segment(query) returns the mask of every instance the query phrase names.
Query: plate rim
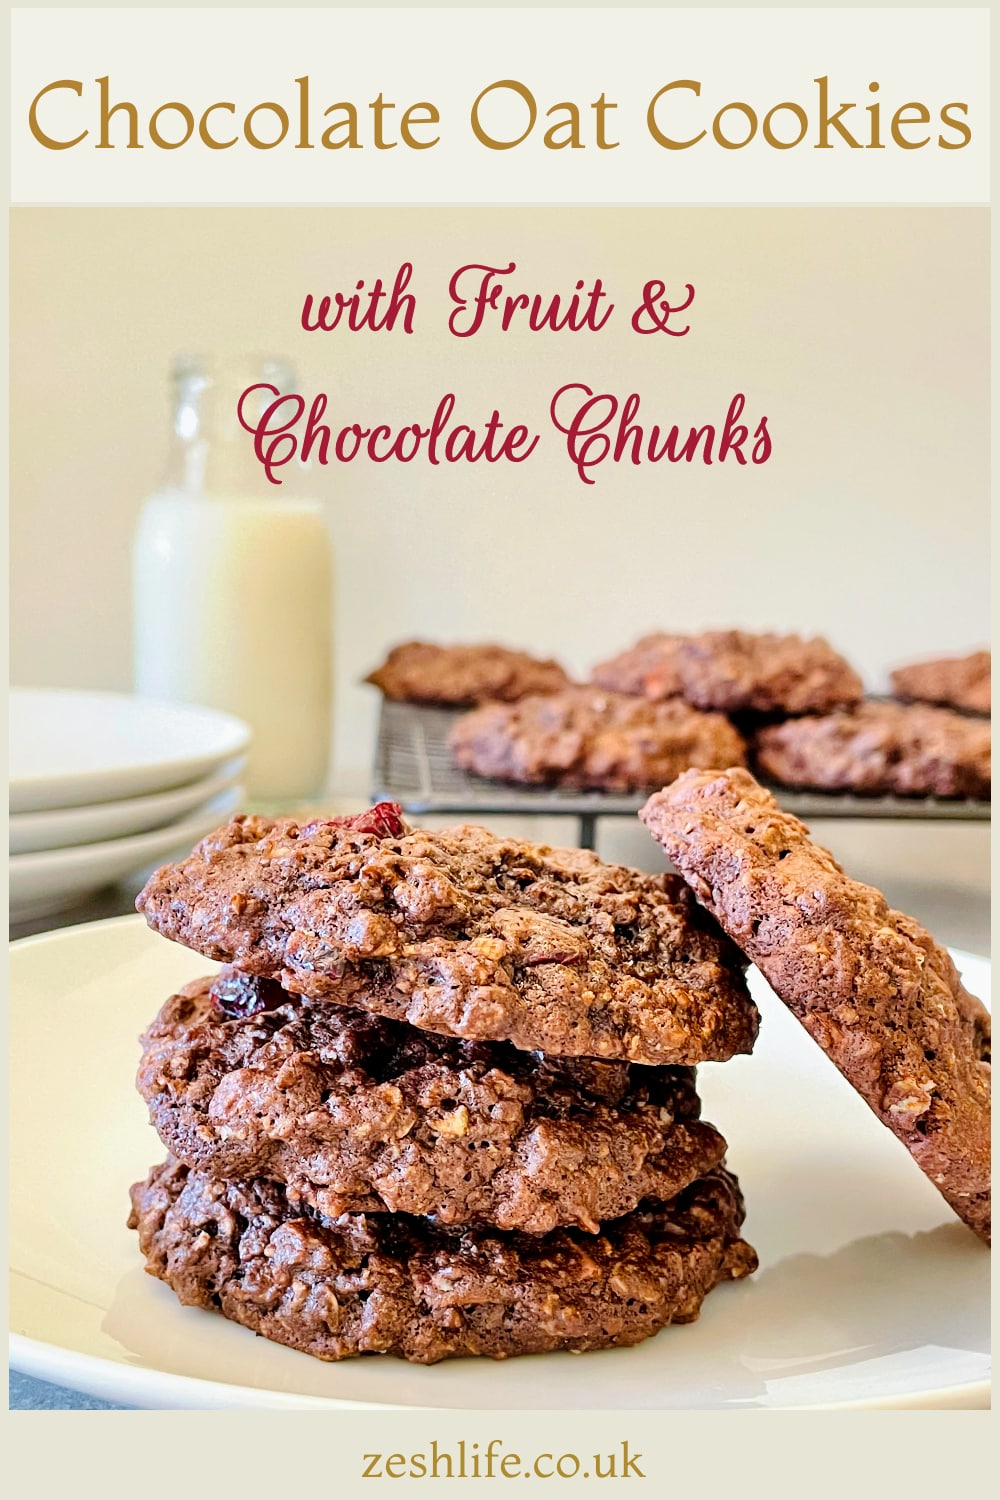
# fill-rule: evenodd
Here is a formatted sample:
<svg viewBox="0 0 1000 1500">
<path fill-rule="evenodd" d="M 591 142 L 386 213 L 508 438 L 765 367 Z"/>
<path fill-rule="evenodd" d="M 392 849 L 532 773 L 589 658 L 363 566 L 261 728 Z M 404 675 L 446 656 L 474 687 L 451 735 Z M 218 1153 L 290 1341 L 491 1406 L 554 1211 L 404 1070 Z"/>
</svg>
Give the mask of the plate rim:
<svg viewBox="0 0 1000 1500">
<path fill-rule="evenodd" d="M 135 1406 L 135 1395 L 156 1397 L 153 1409 L 286 1409 L 442 1412 L 462 1409 L 325 1397 L 277 1391 L 267 1387 L 239 1385 L 139 1366 L 82 1353 L 11 1331 L 9 1335 L 9 1357 L 12 1370 L 100 1399 Z M 898 1396 L 831 1402 L 807 1402 L 780 1407 L 746 1406 L 686 1408 L 653 1407 L 634 1410 L 801 1411 L 980 1409 L 990 1406 L 991 1380 L 980 1380 Z M 563 1416 L 581 1412 L 609 1410 L 602 1405 L 555 1409 Z M 490 1413 L 530 1409 L 517 1407 L 490 1408 Z M 201 1400 L 183 1401 L 184 1395 Z"/>
<path fill-rule="evenodd" d="M 93 699 L 113 700 L 120 703 L 142 703 L 214 719 L 231 732 L 232 742 L 221 749 L 207 750 L 146 762 L 128 762 L 81 771 L 9 777 L 9 810 L 22 813 L 62 810 L 104 801 L 120 801 L 132 796 L 174 790 L 208 774 L 211 768 L 248 751 L 252 738 L 250 724 L 235 715 L 206 705 L 183 703 L 126 692 L 80 689 L 39 688 L 12 686 L 9 695 L 70 696 Z M 123 777 L 133 790 L 107 796 L 101 793 Z M 148 777 L 161 777 L 165 771 L 168 779 L 149 784 Z M 52 794 L 49 788 L 70 788 L 69 793 Z M 90 788 L 89 792 L 81 797 L 80 788 Z M 52 795 L 57 795 L 63 800 L 51 801 Z M 137 776 L 140 789 L 134 789 Z"/>
<path fill-rule="evenodd" d="M 181 803 L 181 816 L 216 798 L 240 782 L 246 768 L 246 754 L 239 754 L 213 768 L 203 776 L 179 786 L 102 802 L 85 803 L 63 808 L 48 808 L 8 813 L 9 833 L 21 832 L 29 834 L 47 821 L 67 819 L 71 828 L 96 815 L 115 816 L 136 812 L 148 817 L 151 805 L 159 810 L 153 813 L 154 818 L 162 815 L 164 802 L 168 804 L 167 817 L 171 816 L 177 805 Z M 75 844 L 58 843 L 36 849 L 17 849 L 9 847 L 9 856 L 49 852 L 79 846 Z M 113 837 L 129 837 L 139 833 L 151 833 L 166 825 L 154 822 L 150 827 L 133 830 L 133 834 L 118 834 Z M 78 842 L 90 844 L 111 840 L 89 838 Z"/>
<path fill-rule="evenodd" d="M 464 1409 L 407 1403 L 371 1401 L 276 1390 L 270 1387 L 242 1385 L 158 1369 L 83 1352 L 12 1330 L 8 1333 L 10 1369 L 109 1402 L 149 1409 L 286 1409 L 338 1411 L 448 1411 Z M 690 1410 L 804 1411 L 985 1409 L 991 1406 L 991 1378 L 984 1378 L 906 1393 L 836 1401 L 791 1403 L 781 1406 L 733 1406 L 684 1408 Z M 9 942 L 9 951 L 67 942 L 77 933 L 147 926 L 141 914 L 126 914 L 39 932 Z M 991 966 L 991 957 L 951 946 L 948 951 L 960 966 L 965 957 Z M 599 1403 L 558 1409 L 562 1416 L 574 1412 L 609 1410 Z M 682 1410 L 672 1406 L 634 1408 L 638 1411 Z M 511 1406 L 489 1409 L 498 1413 L 527 1409 Z M 11 1268 L 11 1276 L 24 1275 Z"/>
<path fill-rule="evenodd" d="M 241 790 L 241 784 L 237 780 L 207 799 L 203 808 L 197 805 L 177 821 L 139 833 L 81 844 L 8 855 L 10 873 L 37 873 L 45 868 L 42 864 L 29 865 L 27 861 L 56 861 L 55 871 L 71 870 L 77 864 L 112 852 L 124 855 L 136 852 L 140 858 L 145 852 L 145 842 L 152 839 L 168 848 L 172 839 L 180 841 L 188 837 L 188 829 L 203 824 L 209 812 L 214 812 L 213 804 L 228 799 Z M 219 817 L 227 817 L 232 814 L 224 808 L 219 808 Z M 41 936 L 48 936 L 68 929 L 53 929 Z M 93 924 L 81 923 L 76 926 L 87 926 Z"/>
<path fill-rule="evenodd" d="M 434 1410 L 432 1408 L 314 1396 L 259 1387 L 243 1386 L 129 1364 L 70 1349 L 12 1331 L 8 1334 L 10 1363 L 12 1370 L 101 1399 L 136 1406 L 135 1395 L 172 1394 L 177 1400 L 156 1399 L 150 1403 L 157 1409 L 227 1409 L 243 1407 L 296 1409 L 391 1410 Z M 203 1398 L 189 1403 L 180 1399 L 184 1394 Z M 128 1387 L 142 1387 L 138 1392 L 133 1388 L 130 1401 Z"/>
<path fill-rule="evenodd" d="M 8 856 L 8 914 L 10 923 L 31 920 L 37 915 L 55 914 L 77 904 L 94 891 L 156 865 L 170 854 L 175 845 L 182 850 L 206 838 L 219 823 L 238 812 L 244 794 L 242 784 L 237 783 L 210 800 L 209 804 L 189 811 L 183 818 L 155 829 L 117 839 Z M 65 929 L 55 928 L 37 935 L 43 937 Z"/>
</svg>

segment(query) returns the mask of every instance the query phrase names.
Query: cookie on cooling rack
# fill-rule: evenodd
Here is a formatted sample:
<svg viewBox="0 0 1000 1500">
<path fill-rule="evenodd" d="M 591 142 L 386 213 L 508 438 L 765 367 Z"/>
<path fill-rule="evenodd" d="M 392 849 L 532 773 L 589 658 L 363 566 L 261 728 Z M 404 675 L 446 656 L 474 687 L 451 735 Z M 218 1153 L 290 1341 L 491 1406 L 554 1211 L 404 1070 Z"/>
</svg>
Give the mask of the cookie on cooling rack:
<svg viewBox="0 0 1000 1500">
<path fill-rule="evenodd" d="M 791 720 L 761 729 L 753 740 L 753 754 L 763 776 L 791 787 L 866 794 L 989 799 L 991 794 L 991 734 L 989 722 L 928 705 L 869 702 L 848 711 Z"/>
<path fill-rule="evenodd" d="M 570 684 L 562 667 L 552 659 L 541 659 L 497 644 L 443 645 L 413 640 L 392 648 L 385 662 L 364 680 L 378 687 L 387 698 L 406 702 L 464 707 L 491 700 L 515 701 L 528 694 L 557 692 Z"/>
<path fill-rule="evenodd" d="M 788 716 L 823 712 L 861 700 L 862 681 L 848 663 L 822 638 L 805 639 L 797 635 L 757 634 L 737 630 L 710 631 L 683 641 L 677 648 L 675 662 L 684 698 L 697 707 L 737 715 Z"/>
<path fill-rule="evenodd" d="M 985 649 L 960 657 L 937 658 L 897 668 L 890 675 L 894 696 L 907 701 L 921 701 L 987 715 L 991 712 L 991 653 Z"/>
<path fill-rule="evenodd" d="M 633 646 L 594 667 L 592 675 L 594 684 L 604 689 L 657 701 L 681 696 L 683 687 L 677 667 L 677 653 L 687 637 L 661 632 L 655 632 L 643 637 Z"/>
<path fill-rule="evenodd" d="M 656 703 L 591 687 L 582 687 L 543 697 L 533 696 L 511 705 L 488 704 L 459 719 L 449 733 L 449 751 L 456 766 L 483 777 L 530 785 L 557 785 L 578 790 L 645 791 L 664 784 L 691 766 L 725 766 L 745 763 L 746 747 L 741 735 L 722 715 L 703 713 L 676 699 Z"/>
</svg>

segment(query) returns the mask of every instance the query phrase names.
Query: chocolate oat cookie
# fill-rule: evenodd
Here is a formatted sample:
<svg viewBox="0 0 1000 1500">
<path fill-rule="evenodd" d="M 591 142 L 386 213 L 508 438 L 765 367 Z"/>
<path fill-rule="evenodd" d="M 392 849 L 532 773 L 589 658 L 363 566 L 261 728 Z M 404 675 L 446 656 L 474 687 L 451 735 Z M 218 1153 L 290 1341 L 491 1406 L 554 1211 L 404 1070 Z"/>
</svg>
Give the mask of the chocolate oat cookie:
<svg viewBox="0 0 1000 1500">
<path fill-rule="evenodd" d="M 616 656 L 595 666 L 592 674 L 593 682 L 603 689 L 658 701 L 681 696 L 682 684 L 677 668 L 677 653 L 686 636 L 657 632 L 641 638 L 635 645 Z"/>
<path fill-rule="evenodd" d="M 814 844 L 802 822 L 784 812 L 744 769 L 719 773 L 691 771 L 648 801 L 640 816 L 703 903 L 762 972 L 777 993 L 879 1117 L 903 1143 L 956 1212 L 985 1240 L 990 1235 L 990 1017 L 984 1006 L 964 989 L 951 958 L 916 921 L 889 908 L 880 891 L 849 878 L 826 850 Z"/>
<path fill-rule="evenodd" d="M 520 783 L 558 785 L 582 789 L 642 791 L 664 784 L 689 767 L 744 764 L 746 744 L 722 715 L 701 713 L 679 700 L 651 702 L 589 686 L 547 696 L 528 697 L 513 705 L 488 704 L 459 719 L 449 734 L 449 750 L 457 766 L 481 776 Z"/>
<path fill-rule="evenodd" d="M 184 1163 L 217 1178 L 273 1177 L 285 1183 L 292 1195 L 333 1219 L 344 1213 L 389 1211 L 433 1216 L 442 1224 L 486 1223 L 539 1235 L 568 1224 L 596 1234 L 602 1221 L 629 1213 L 645 1198 L 667 1200 L 722 1161 L 726 1143 L 712 1127 L 700 1122 L 692 1069 L 639 1067 L 617 1062 L 548 1059 L 501 1043 L 477 1043 L 447 1038 L 325 1001 L 297 1000 L 266 981 L 224 971 L 220 979 L 196 981 L 169 1000 L 145 1035 L 137 1083 L 163 1144 Z M 236 1017 L 225 1015 L 235 1000 Z"/>
<path fill-rule="evenodd" d="M 170 1160 L 133 1187 L 130 1227 L 136 1228 L 149 1273 L 170 1284 L 182 1303 L 214 1310 L 268 1338 L 326 1360 L 380 1352 L 427 1365 L 462 1354 L 498 1358 L 557 1350 L 579 1351 L 639 1343 L 668 1324 L 695 1320 L 705 1296 L 720 1282 L 745 1276 L 756 1268 L 756 1255 L 740 1236 L 744 1206 L 735 1179 L 722 1169 L 708 1175 L 667 1205 L 645 1207 L 604 1227 L 598 1237 L 562 1230 L 540 1239 L 492 1230 L 446 1230 L 403 1215 L 346 1216 L 334 1221 L 303 1209 L 279 1184 L 263 1179 L 241 1182 L 215 1180 Z"/>
<path fill-rule="evenodd" d="M 945 709 L 916 704 L 869 702 L 849 711 L 788 721 L 762 729 L 754 739 L 755 763 L 766 777 L 791 786 L 843 791 L 990 799 L 991 787 L 991 739 L 989 723 Z"/>
<path fill-rule="evenodd" d="M 698 707 L 739 715 L 793 715 L 822 712 L 858 702 L 862 695 L 862 681 L 845 660 L 822 638 L 804 639 L 796 635 L 756 634 L 735 630 L 707 632 L 684 641 L 677 649 L 676 666 L 684 699 Z"/>
<path fill-rule="evenodd" d="M 991 711 L 991 653 L 987 650 L 981 650 L 962 657 L 937 658 L 898 668 L 890 674 L 893 692 L 899 698 L 909 701 L 921 701 L 988 715 Z"/>
<path fill-rule="evenodd" d="M 500 838 L 477 826 L 411 833 L 384 813 L 379 826 L 399 829 L 395 836 L 331 821 L 302 825 L 290 819 L 238 817 L 202 841 L 187 859 L 156 871 L 136 902 L 152 927 L 165 936 L 252 975 L 280 980 L 293 993 L 345 1003 L 435 1032 L 477 1040 L 501 1041 L 559 1056 L 618 1058 L 659 1066 L 719 1060 L 752 1048 L 758 1017 L 745 985 L 742 958 L 693 900 L 680 879 L 608 865 L 588 851 L 561 849 Z"/>
<path fill-rule="evenodd" d="M 537 659 L 523 652 L 492 644 L 443 646 L 421 641 L 410 641 L 394 647 L 383 664 L 365 679 L 379 688 L 387 698 L 419 703 L 465 706 L 491 700 L 514 701 L 529 693 L 557 692 L 570 684 L 565 673 L 556 661 Z"/>
</svg>

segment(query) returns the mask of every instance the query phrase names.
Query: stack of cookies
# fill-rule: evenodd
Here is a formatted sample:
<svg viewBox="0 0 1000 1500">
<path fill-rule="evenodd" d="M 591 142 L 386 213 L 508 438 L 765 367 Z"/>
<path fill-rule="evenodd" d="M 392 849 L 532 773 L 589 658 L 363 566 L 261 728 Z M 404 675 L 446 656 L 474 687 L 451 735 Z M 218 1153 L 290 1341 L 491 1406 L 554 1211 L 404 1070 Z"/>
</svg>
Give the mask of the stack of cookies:
<svg viewBox="0 0 1000 1500">
<path fill-rule="evenodd" d="M 187 860 L 156 872 L 137 903 L 155 930 L 227 966 L 170 998 L 144 1037 L 138 1084 L 169 1157 L 132 1190 L 132 1217 L 149 1270 L 188 1304 L 215 1310 L 269 1338 L 328 1360 L 378 1351 L 426 1364 L 454 1355 L 506 1356 L 636 1344 L 670 1323 L 694 1320 L 708 1291 L 754 1270 L 757 1258 L 740 1235 L 744 1206 L 718 1131 L 700 1119 L 693 1066 L 751 1050 L 759 1019 L 744 982 L 744 959 L 678 879 L 607 865 L 592 854 L 500 839 L 479 828 L 410 832 L 392 803 L 356 818 L 309 823 L 241 816 L 202 842 Z"/>
</svg>

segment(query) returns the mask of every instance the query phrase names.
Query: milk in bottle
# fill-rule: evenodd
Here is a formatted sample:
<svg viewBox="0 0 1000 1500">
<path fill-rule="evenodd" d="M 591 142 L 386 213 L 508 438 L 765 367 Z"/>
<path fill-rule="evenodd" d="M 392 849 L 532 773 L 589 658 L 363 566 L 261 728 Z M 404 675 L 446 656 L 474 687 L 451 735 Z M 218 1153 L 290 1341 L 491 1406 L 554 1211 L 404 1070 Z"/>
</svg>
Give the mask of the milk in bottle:
<svg viewBox="0 0 1000 1500">
<path fill-rule="evenodd" d="M 254 735 L 244 784 L 250 798 L 266 803 L 306 798 L 321 791 L 327 772 L 332 710 L 332 549 L 322 506 L 298 493 L 292 476 L 279 489 L 269 483 L 252 453 L 252 439 L 235 414 L 241 392 L 260 381 L 289 390 L 294 380 L 287 367 L 267 360 L 243 368 L 184 360 L 174 370 L 174 431 L 170 468 L 164 485 L 144 502 L 136 532 L 133 558 L 135 686 L 142 695 L 209 706 L 235 714 L 250 724 Z"/>
</svg>

